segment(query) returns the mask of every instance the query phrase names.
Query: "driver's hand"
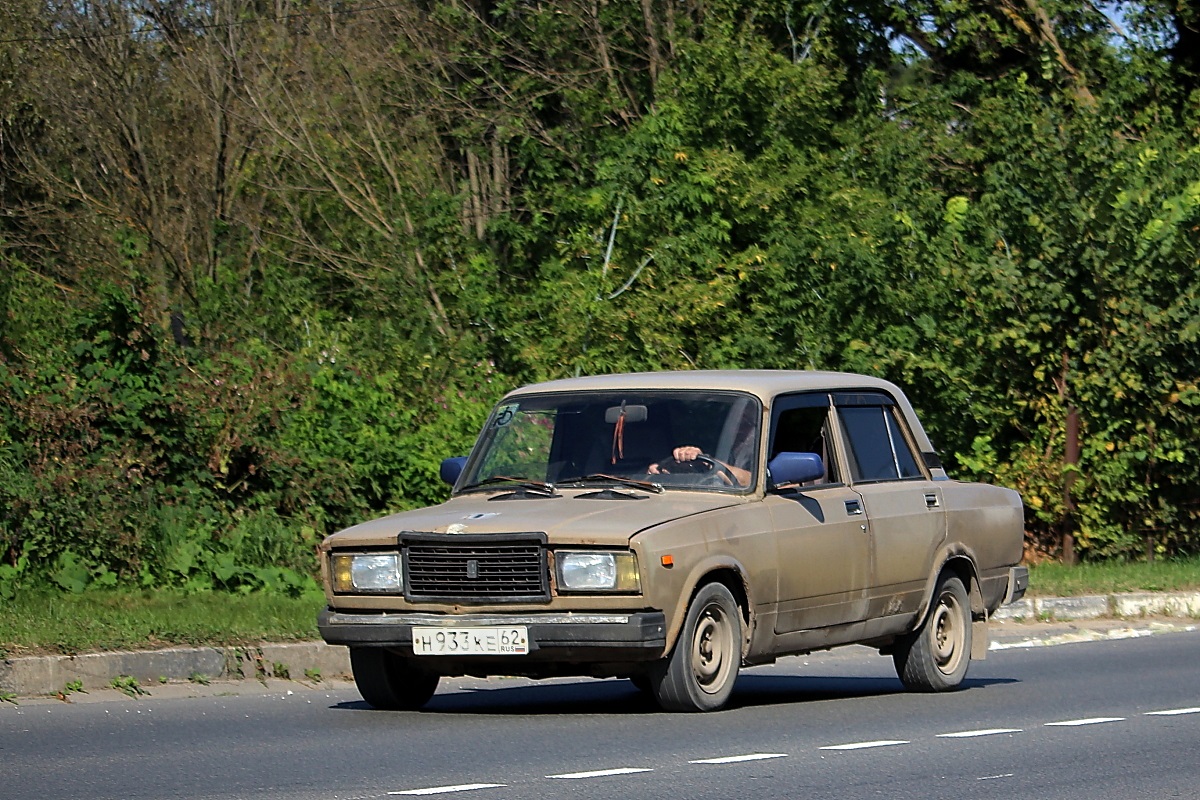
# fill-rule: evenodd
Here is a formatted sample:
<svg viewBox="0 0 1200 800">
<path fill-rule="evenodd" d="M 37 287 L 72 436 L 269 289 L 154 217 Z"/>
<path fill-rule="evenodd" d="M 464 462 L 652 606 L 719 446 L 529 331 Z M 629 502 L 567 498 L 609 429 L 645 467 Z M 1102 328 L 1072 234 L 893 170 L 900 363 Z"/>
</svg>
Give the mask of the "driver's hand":
<svg viewBox="0 0 1200 800">
<path fill-rule="evenodd" d="M 701 448 L 693 446 L 682 446 L 674 449 L 673 454 L 674 459 L 679 462 L 689 462 L 694 460 L 702 454 Z"/>
<path fill-rule="evenodd" d="M 675 448 L 672 452 L 672 457 L 675 461 L 680 463 L 693 461 L 702 454 L 702 450 L 694 446 L 682 446 Z M 662 469 L 657 462 L 648 466 L 647 471 L 650 474 L 667 474 L 667 470 Z"/>
</svg>

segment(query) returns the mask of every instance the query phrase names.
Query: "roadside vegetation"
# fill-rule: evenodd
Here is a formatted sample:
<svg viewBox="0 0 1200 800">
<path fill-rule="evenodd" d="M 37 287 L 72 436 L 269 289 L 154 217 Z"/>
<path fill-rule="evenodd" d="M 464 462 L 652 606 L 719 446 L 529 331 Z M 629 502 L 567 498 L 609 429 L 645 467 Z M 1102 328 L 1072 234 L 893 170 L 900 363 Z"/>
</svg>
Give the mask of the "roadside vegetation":
<svg viewBox="0 0 1200 800">
<path fill-rule="evenodd" d="M 324 602 L 324 595 L 315 591 L 292 597 L 273 592 L 238 593 L 214 592 L 187 594 L 175 591 L 125 591 L 117 589 L 96 589 L 76 594 L 45 589 L 23 592 L 9 601 L 0 601 L 0 658 L 47 654 L 71 655 L 99 651 L 156 649 L 173 646 L 252 646 L 267 642 L 309 641 L 319 639 L 315 619 Z"/>
<path fill-rule="evenodd" d="M 689 3 L 454 1 L 325 4 L 309 0 L 7 2 L 0 6 L 0 582 L 4 647 L 62 649 L 310 636 L 316 543 L 340 526 L 444 499 L 439 460 L 466 452 L 488 409 L 507 388 L 534 380 L 619 371 L 731 367 L 840 369 L 879 375 L 905 385 L 952 475 L 1013 486 L 1025 497 L 1030 557 L 1087 565 L 1187 558 L 1200 552 L 1200 128 L 1200 22 L 1194 3 L 1061 0 L 828 4 L 814 0 L 709 0 Z"/>
<path fill-rule="evenodd" d="M 23 593 L 11 602 L 0 602 L 0 658 L 30 655 L 74 654 L 97 651 L 150 649 L 172 646 L 252 646 L 267 642 L 318 640 L 315 617 L 324 604 L 324 595 L 314 590 L 292 597 L 270 592 L 239 593 L 211 592 L 192 594 L 170 591 L 140 592 L 96 590 L 75 594 L 47 590 Z M 1200 559 L 1129 563 L 1103 562 L 1067 567 L 1052 561 L 1031 566 L 1030 596 L 1072 596 L 1150 591 L 1200 591 Z"/>
<path fill-rule="evenodd" d="M 1200 558 L 1191 559 L 1127 562 L 1116 561 L 1090 562 L 1072 566 L 1050 561 L 1031 566 L 1030 596 L 1058 597 L 1137 592 L 1173 592 L 1200 591 Z"/>
</svg>

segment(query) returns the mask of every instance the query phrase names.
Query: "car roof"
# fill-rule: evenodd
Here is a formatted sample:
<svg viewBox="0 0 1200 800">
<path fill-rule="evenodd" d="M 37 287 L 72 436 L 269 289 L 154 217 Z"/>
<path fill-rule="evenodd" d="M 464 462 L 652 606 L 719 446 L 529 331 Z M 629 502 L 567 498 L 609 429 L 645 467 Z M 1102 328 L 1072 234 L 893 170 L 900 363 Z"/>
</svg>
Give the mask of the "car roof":
<svg viewBox="0 0 1200 800">
<path fill-rule="evenodd" d="M 794 370 L 688 370 L 600 375 L 555 380 L 523 386 L 509 393 L 506 397 L 553 392 L 641 390 L 699 390 L 748 392 L 766 400 L 783 393 L 826 390 L 837 391 L 872 389 L 882 390 L 894 398 L 903 397 L 897 386 L 880 378 L 845 372 Z"/>
</svg>

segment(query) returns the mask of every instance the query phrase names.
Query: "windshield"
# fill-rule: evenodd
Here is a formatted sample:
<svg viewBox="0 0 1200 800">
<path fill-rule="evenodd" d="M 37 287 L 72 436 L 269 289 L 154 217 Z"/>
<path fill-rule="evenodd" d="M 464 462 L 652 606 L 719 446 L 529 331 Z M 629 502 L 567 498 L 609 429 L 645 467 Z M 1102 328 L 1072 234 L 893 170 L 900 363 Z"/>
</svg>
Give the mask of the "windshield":
<svg viewBox="0 0 1200 800">
<path fill-rule="evenodd" d="M 668 488 L 742 491 L 752 486 L 757 468 L 761 406 L 755 397 L 735 393 L 640 391 L 616 393 L 547 394 L 519 398 L 496 407 L 481 437 L 460 488 L 466 490 L 483 487 L 502 488 L 505 481 L 551 484 L 555 486 L 596 485 L 625 481 L 647 481 Z"/>
</svg>

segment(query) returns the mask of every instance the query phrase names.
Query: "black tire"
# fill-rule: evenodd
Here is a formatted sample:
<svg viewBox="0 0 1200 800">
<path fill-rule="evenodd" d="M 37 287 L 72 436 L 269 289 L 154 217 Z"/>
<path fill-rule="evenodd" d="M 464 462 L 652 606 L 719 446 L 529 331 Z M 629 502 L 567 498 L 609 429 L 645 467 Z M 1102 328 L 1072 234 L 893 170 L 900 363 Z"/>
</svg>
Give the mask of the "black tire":
<svg viewBox="0 0 1200 800">
<path fill-rule="evenodd" d="M 719 583 L 710 583 L 700 589 L 689 607 L 683 628 L 671 653 L 651 674 L 651 685 L 655 699 L 661 708 L 668 711 L 697 712 L 717 710 L 727 702 L 735 683 L 741 663 L 742 621 L 738 605 L 728 588 Z"/>
<path fill-rule="evenodd" d="M 425 705 L 434 694 L 439 680 L 439 676 L 418 671 L 412 668 L 406 659 L 382 648 L 350 647 L 351 665 L 356 687 L 366 702 L 376 708 L 388 710 L 415 710 Z"/>
<path fill-rule="evenodd" d="M 908 690 L 923 692 L 939 692 L 956 688 L 961 684 L 968 670 L 972 643 L 972 621 L 968 595 L 962 581 L 955 575 L 945 575 L 939 581 L 929 610 L 920 628 L 896 643 L 893 658 L 897 673 Z"/>
</svg>

